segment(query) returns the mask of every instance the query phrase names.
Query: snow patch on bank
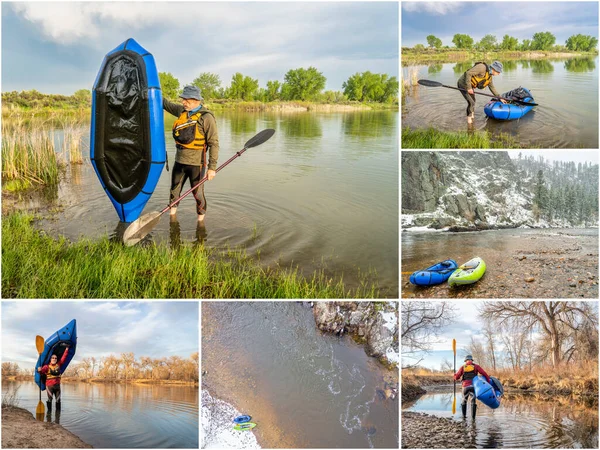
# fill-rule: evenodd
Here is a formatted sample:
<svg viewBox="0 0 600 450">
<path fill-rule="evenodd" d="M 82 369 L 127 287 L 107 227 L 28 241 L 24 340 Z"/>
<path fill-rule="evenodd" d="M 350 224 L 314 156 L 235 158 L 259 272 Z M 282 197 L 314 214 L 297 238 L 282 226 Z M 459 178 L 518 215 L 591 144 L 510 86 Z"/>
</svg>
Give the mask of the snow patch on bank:
<svg viewBox="0 0 600 450">
<path fill-rule="evenodd" d="M 200 448 L 217 449 L 217 448 L 248 449 L 256 449 L 261 448 L 252 431 L 238 431 L 233 429 L 233 419 L 241 414 L 234 406 L 222 400 L 212 397 L 208 391 L 203 389 L 201 393 L 201 414 L 202 432 Z"/>
</svg>

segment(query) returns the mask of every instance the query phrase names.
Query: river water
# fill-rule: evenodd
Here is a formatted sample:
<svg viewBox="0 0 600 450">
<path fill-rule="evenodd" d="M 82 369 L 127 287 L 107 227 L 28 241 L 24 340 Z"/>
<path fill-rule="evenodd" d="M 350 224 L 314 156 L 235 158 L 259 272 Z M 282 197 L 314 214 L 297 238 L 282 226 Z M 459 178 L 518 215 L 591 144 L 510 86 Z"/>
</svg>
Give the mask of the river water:
<svg viewBox="0 0 600 450">
<path fill-rule="evenodd" d="M 465 432 L 473 437 L 478 448 L 598 448 L 598 413 L 597 402 L 595 406 L 575 401 L 571 397 L 539 398 L 534 395 L 506 394 L 499 408 L 492 410 L 478 401 L 477 416 L 474 424 L 470 417 L 470 403 L 468 409 Z M 460 405 L 461 395 L 457 393 L 457 413 L 452 415 L 453 392 L 437 392 L 423 395 L 414 403 L 403 405 L 403 411 L 412 411 L 425 413 L 441 417 L 450 417 L 459 422 L 463 421 Z"/>
<path fill-rule="evenodd" d="M 296 266 L 307 276 L 322 268 L 328 276 L 342 276 L 348 287 L 356 287 L 360 282 L 359 272 L 370 276 L 380 287 L 380 296 L 398 298 L 398 149 L 399 113 L 390 111 L 330 113 L 299 112 L 289 113 L 255 113 L 226 111 L 216 113 L 220 140 L 219 163 L 223 162 L 243 147 L 246 141 L 264 128 L 274 128 L 277 133 L 265 144 L 247 151 L 205 185 L 208 208 L 204 227 L 197 227 L 194 197 L 185 198 L 178 209 L 177 221 L 172 223 L 165 216 L 151 234 L 150 239 L 175 246 L 183 241 L 192 242 L 201 241 L 211 248 L 244 247 L 250 256 L 260 256 L 260 264 L 285 267 Z M 67 179 L 54 191 L 46 194 L 43 203 L 60 206 L 51 219 L 43 222 L 42 227 L 54 235 L 61 234 L 72 240 L 119 234 L 118 217 L 95 175 L 87 152 L 84 166 L 71 167 Z M 144 212 L 159 211 L 168 204 L 171 172 L 163 171 L 160 181 Z M 170 131 L 165 131 L 170 165 L 174 163 L 175 146 Z M 31 206 L 40 206 L 38 200 L 27 199 Z"/>
<path fill-rule="evenodd" d="M 53 408 L 52 415 L 44 419 L 58 423 L 95 448 L 198 448 L 199 409 L 198 404 L 198 388 L 190 386 L 178 386 L 131 384 L 63 382 L 61 386 L 62 406 L 61 415 L 57 417 Z M 18 406 L 26 409 L 34 414 L 39 401 L 39 389 L 34 382 L 12 381 L 2 380 L 2 393 L 17 390 Z M 46 393 L 42 391 L 42 399 L 45 407 Z"/>
<path fill-rule="evenodd" d="M 402 233 L 402 297 L 455 297 L 512 298 L 598 298 L 598 229 L 512 229 L 457 233 L 424 231 L 406 231 Z M 477 256 L 483 258 L 487 267 L 485 275 L 474 285 L 450 288 L 447 283 L 426 288 L 413 285 L 408 282 L 410 274 L 415 271 L 424 269 L 446 259 L 453 259 L 460 265 Z"/>
<path fill-rule="evenodd" d="M 502 121 L 487 118 L 483 109 L 489 98 L 476 94 L 475 128 L 496 133 L 504 132 L 514 135 L 521 145 L 545 148 L 598 148 L 598 98 L 599 60 L 597 56 L 590 58 L 523 60 L 503 60 L 504 70 L 501 75 L 494 77 L 494 85 L 500 94 L 521 86 L 529 88 L 538 106 L 520 120 Z M 419 128 L 433 128 L 446 131 L 466 131 L 466 102 L 459 91 L 441 87 L 436 88 L 420 86 L 412 90 L 403 103 L 402 127 Z M 433 80 L 456 88 L 457 79 L 477 61 L 473 61 L 411 66 L 410 71 L 418 70 L 418 78 Z M 407 79 L 409 68 L 403 67 L 403 79 Z M 476 92 L 492 93 L 488 89 Z"/>
<path fill-rule="evenodd" d="M 399 398 L 385 400 L 382 394 L 388 380 L 398 380 L 398 373 L 388 371 L 375 359 L 367 356 L 364 349 L 347 336 L 339 337 L 322 333 L 317 329 L 311 308 L 294 302 L 205 302 L 202 306 L 202 346 L 203 392 L 202 417 L 208 416 L 230 428 L 236 410 L 252 416 L 252 422 L 257 423 L 254 433 L 263 447 L 282 448 L 398 448 Z M 203 446 L 211 447 L 221 440 L 214 424 L 207 421 L 203 423 Z M 221 415 L 214 411 L 213 402 L 205 403 L 205 388 L 211 397 L 231 404 Z M 246 448 L 243 443 L 236 443 L 237 448 Z M 211 408 L 211 414 L 205 413 L 205 408 Z"/>
</svg>

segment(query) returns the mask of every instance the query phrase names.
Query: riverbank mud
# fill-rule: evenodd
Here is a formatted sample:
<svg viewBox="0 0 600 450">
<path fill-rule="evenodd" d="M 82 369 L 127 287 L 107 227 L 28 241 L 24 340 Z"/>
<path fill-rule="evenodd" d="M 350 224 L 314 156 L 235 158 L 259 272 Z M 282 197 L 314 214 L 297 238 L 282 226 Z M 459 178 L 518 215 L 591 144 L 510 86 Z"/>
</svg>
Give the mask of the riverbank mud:
<svg viewBox="0 0 600 450">
<path fill-rule="evenodd" d="M 2 407 L 2 420 L 1 437 L 2 448 L 94 448 L 78 437 L 58 424 L 50 422 L 43 422 L 36 420 L 34 416 L 28 411 L 22 408 L 11 406 L 6 407 Z"/>
<path fill-rule="evenodd" d="M 402 298 L 598 298 L 598 234 L 583 234 L 578 230 L 568 231 L 540 230 L 538 234 L 517 236 L 506 236 L 502 245 L 491 245 L 487 248 L 475 247 L 476 255 L 483 258 L 487 266 L 486 274 L 475 284 L 451 288 L 447 283 L 429 287 L 418 287 L 409 283 L 409 275 L 420 268 L 413 263 L 409 265 L 402 261 Z M 459 233 L 465 238 L 464 247 L 468 251 L 468 233 Z M 458 263 L 462 265 L 467 259 L 454 256 Z M 490 240 L 497 237 L 490 234 Z M 459 245 L 453 241 L 452 246 Z M 422 268 L 428 267 L 424 263 Z"/>
</svg>

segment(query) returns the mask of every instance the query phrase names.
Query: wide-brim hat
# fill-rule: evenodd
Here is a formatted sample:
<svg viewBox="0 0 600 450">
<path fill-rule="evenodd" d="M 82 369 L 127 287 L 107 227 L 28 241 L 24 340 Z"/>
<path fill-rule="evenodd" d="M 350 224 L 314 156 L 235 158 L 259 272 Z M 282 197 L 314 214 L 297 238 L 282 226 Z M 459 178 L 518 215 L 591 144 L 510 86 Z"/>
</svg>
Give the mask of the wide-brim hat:
<svg viewBox="0 0 600 450">
<path fill-rule="evenodd" d="M 188 99 L 203 100 L 203 98 L 200 90 L 197 86 L 189 85 L 185 86 L 182 93 L 179 97 L 181 98 Z"/>
</svg>

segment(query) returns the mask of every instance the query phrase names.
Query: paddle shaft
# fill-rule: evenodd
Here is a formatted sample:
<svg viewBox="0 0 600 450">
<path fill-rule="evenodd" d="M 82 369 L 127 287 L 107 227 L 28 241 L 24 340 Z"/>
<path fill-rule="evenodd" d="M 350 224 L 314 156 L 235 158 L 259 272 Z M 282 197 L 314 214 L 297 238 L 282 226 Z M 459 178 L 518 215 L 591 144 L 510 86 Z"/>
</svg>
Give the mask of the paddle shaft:
<svg viewBox="0 0 600 450">
<path fill-rule="evenodd" d="M 513 100 L 493 95 L 480 92 L 477 92 L 473 90 L 474 95 L 475 94 L 507 101 L 508 102 L 512 102 L 520 104 L 533 106 L 537 106 L 537 104 L 518 100 Z M 439 86 L 444 87 L 461 91 L 469 93 L 467 89 L 460 88 L 442 84 Z"/>
<path fill-rule="evenodd" d="M 37 334 L 36 339 L 36 348 L 40 357 L 43 352 L 45 343 L 43 337 Z M 40 386 L 39 395 L 39 401 L 38 405 L 36 409 L 36 416 L 39 414 L 43 415 L 45 412 L 45 408 L 43 403 L 41 399 L 42 390 Z"/>
<path fill-rule="evenodd" d="M 179 202 L 193 191 L 198 188 L 208 180 L 208 175 L 204 176 L 197 184 L 188 190 L 178 198 L 159 212 L 161 215 L 163 214 L 174 206 L 178 204 Z M 234 160 L 238 157 L 242 155 L 248 148 L 244 148 L 237 152 L 230 158 L 220 166 L 216 169 L 215 173 L 217 173 L 224 168 Z"/>
</svg>

